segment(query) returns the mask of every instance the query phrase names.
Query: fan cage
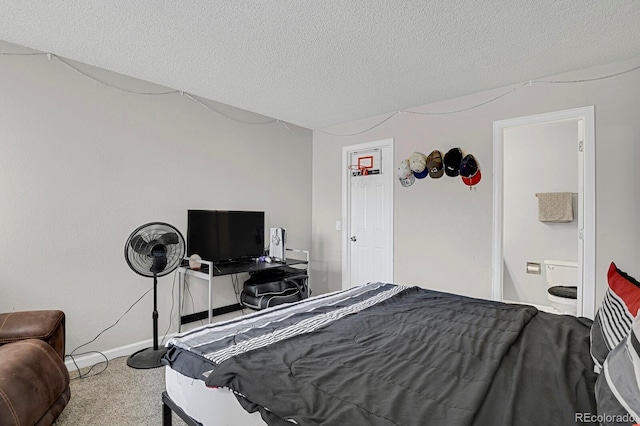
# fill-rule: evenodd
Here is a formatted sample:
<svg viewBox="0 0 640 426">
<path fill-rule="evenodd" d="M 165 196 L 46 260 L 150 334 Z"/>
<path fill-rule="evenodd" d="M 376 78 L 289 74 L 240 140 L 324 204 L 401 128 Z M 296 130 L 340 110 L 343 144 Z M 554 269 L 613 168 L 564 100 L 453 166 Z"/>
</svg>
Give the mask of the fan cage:
<svg viewBox="0 0 640 426">
<path fill-rule="evenodd" d="M 161 222 L 153 222 L 141 226 L 132 232 L 127 241 L 124 248 L 124 255 L 128 265 L 133 271 L 142 276 L 147 277 L 161 277 L 169 274 L 175 270 L 180 264 L 184 256 L 185 250 L 185 243 L 184 238 L 178 229 L 167 223 Z M 155 273 L 150 270 L 154 261 L 153 257 L 135 251 L 131 245 L 131 241 L 137 236 L 141 236 L 146 243 L 150 243 L 169 233 L 175 233 L 178 237 L 178 243 L 165 245 L 167 264 L 162 271 Z"/>
</svg>

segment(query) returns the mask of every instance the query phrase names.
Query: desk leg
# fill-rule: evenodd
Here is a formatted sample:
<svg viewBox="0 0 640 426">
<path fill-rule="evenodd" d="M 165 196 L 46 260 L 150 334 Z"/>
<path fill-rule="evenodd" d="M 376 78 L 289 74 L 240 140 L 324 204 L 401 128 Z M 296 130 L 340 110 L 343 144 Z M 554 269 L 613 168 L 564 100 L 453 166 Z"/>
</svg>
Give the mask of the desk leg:
<svg viewBox="0 0 640 426">
<path fill-rule="evenodd" d="M 178 319 L 179 317 L 178 332 L 182 331 L 181 330 L 182 320 L 182 292 L 184 280 L 184 275 L 181 271 L 179 267 L 177 271 L 178 277 Z"/>
<path fill-rule="evenodd" d="M 210 325 L 212 323 L 213 313 L 212 289 L 213 271 L 213 266 L 212 264 L 209 268 L 208 285 L 208 314 L 209 312 L 208 319 Z"/>
</svg>

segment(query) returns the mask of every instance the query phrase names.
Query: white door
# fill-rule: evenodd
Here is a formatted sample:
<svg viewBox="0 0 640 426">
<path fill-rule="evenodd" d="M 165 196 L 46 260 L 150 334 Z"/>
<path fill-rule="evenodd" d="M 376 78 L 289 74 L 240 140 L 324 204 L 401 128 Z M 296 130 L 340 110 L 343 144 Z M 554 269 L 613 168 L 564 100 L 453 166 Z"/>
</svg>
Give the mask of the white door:
<svg viewBox="0 0 640 426">
<path fill-rule="evenodd" d="M 343 224 L 343 288 L 348 288 L 374 281 L 393 282 L 393 139 L 352 146 L 343 148 Z M 372 169 L 365 174 L 362 170 L 355 169 L 359 160 L 367 159 L 360 164 L 372 165 Z"/>
</svg>

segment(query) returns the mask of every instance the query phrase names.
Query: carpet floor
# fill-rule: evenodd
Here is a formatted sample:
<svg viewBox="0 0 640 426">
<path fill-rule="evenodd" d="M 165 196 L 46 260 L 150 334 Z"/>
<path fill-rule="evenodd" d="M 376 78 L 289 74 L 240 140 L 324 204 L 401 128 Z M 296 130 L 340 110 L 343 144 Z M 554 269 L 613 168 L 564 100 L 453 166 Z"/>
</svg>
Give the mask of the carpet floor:
<svg viewBox="0 0 640 426">
<path fill-rule="evenodd" d="M 161 394 L 165 390 L 164 367 L 144 370 L 131 368 L 126 365 L 126 356 L 109 361 L 105 371 L 97 375 L 78 378 L 78 372 L 71 373 L 71 397 L 70 401 L 56 422 L 54 426 L 77 426 L 92 425 L 126 426 L 139 425 L 158 426 L 162 424 L 162 409 Z M 173 425 L 180 426 L 186 425 L 179 417 L 173 414 Z M 94 366 L 89 375 L 102 370 L 106 364 L 102 363 Z M 86 374 L 86 368 L 81 370 L 82 374 Z"/>
</svg>

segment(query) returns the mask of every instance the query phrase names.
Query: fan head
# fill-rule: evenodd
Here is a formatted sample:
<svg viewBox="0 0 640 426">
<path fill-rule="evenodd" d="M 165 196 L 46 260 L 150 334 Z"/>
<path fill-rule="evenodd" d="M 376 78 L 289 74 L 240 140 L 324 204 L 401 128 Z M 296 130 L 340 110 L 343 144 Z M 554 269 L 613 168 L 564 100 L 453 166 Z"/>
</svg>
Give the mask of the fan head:
<svg viewBox="0 0 640 426">
<path fill-rule="evenodd" d="M 178 267 L 185 253 L 185 242 L 181 233 L 174 226 L 161 222 L 153 222 L 141 226 L 131 233 L 124 247 L 124 253 L 127 263 L 134 272 L 146 277 L 160 277 L 169 274 Z"/>
</svg>

